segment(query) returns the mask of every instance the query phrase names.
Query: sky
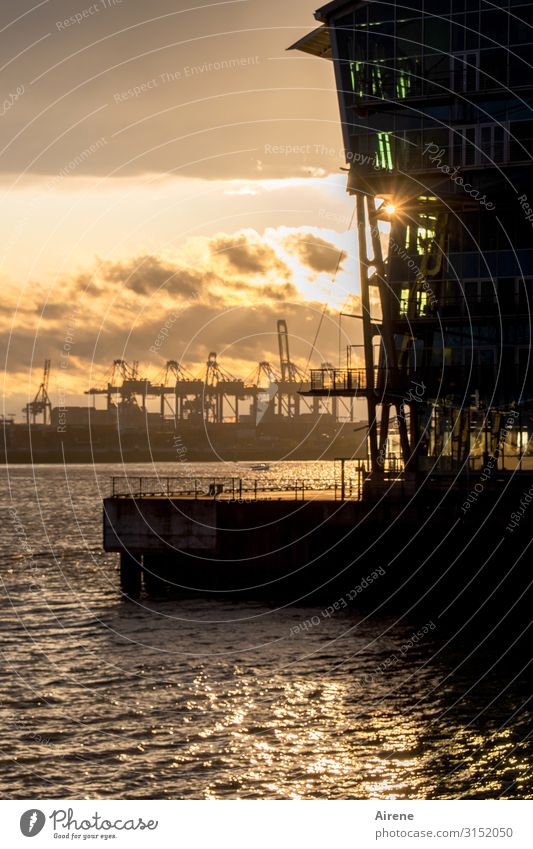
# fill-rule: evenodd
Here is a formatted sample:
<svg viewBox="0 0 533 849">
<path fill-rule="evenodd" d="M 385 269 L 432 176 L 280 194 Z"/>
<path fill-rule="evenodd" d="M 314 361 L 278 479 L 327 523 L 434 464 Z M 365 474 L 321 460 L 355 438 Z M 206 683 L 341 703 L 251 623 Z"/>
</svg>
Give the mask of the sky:
<svg viewBox="0 0 533 849">
<path fill-rule="evenodd" d="M 142 375 L 153 379 L 169 359 L 181 360 L 193 374 L 201 374 L 209 352 L 216 351 L 225 370 L 242 377 L 252 373 L 259 360 L 277 361 L 276 320 L 287 319 L 294 359 L 303 366 L 335 361 L 357 334 L 349 319 L 339 325 L 339 311 L 353 311 L 357 293 L 353 201 L 345 194 L 345 166 L 332 64 L 286 48 L 316 26 L 313 14 L 316 4 L 307 0 L 227 0 L 213 3 L 163 0 L 40 0 L 4 0 L 0 8 L 3 102 L 0 106 L 1 282 L 3 295 L 0 316 L 4 370 L 4 413 L 18 413 L 39 386 L 44 358 L 52 359 L 50 390 L 53 402 L 85 403 L 83 393 L 90 386 L 105 384 L 115 358 L 139 362 Z M 163 345 L 154 345 L 163 327 L 169 329 Z"/>
</svg>

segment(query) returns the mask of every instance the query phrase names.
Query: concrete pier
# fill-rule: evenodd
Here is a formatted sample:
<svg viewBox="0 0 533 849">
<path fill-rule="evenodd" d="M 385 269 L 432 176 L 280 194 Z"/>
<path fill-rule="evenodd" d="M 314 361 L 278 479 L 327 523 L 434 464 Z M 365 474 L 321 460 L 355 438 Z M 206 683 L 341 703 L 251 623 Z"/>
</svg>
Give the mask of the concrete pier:
<svg viewBox="0 0 533 849">
<path fill-rule="evenodd" d="M 359 585 L 378 568 L 383 574 L 359 595 L 358 602 L 401 600 L 401 604 L 432 597 L 444 605 L 456 599 L 469 604 L 496 592 L 499 602 L 507 594 L 511 599 L 527 588 L 530 579 L 523 552 L 531 540 L 531 519 L 526 512 L 516 523 L 526 493 L 533 492 L 533 475 L 516 474 L 499 476 L 482 487 L 476 475 L 458 483 L 442 478 L 419 481 L 390 480 L 366 481 L 364 499 L 338 497 L 338 492 L 309 492 L 303 497 L 283 493 L 237 498 L 224 491 L 215 496 L 147 493 L 140 484 L 137 491 L 108 497 L 104 503 L 104 550 L 121 553 L 121 587 L 128 596 L 141 592 L 141 572 L 145 589 L 149 594 L 210 595 L 221 597 L 256 597 L 289 600 L 336 599 Z"/>
</svg>

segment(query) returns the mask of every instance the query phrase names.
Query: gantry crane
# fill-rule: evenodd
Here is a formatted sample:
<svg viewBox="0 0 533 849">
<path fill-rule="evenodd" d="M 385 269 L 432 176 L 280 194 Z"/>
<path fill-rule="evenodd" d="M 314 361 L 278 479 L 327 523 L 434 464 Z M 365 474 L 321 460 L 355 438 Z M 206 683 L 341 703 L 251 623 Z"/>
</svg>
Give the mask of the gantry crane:
<svg viewBox="0 0 533 849">
<path fill-rule="evenodd" d="M 44 366 L 43 379 L 35 396 L 32 402 L 28 403 L 23 410 L 25 414 L 27 424 L 36 424 L 38 416 L 43 415 L 43 424 L 46 425 L 51 421 L 51 402 L 48 393 L 48 388 L 51 362 L 50 359 L 45 359 Z"/>
<path fill-rule="evenodd" d="M 148 379 L 138 377 L 138 361 L 134 362 L 131 367 L 124 359 L 115 359 L 113 363 L 111 374 L 106 387 L 100 388 L 91 388 L 84 394 L 95 395 L 105 395 L 107 399 L 107 410 L 115 406 L 113 398 L 119 395 L 121 407 L 138 407 L 137 395 L 141 397 L 141 410 L 146 411 L 146 399 L 149 387 Z M 122 382 L 119 384 L 120 378 Z"/>
<path fill-rule="evenodd" d="M 280 380 L 280 376 L 269 361 L 261 361 L 258 365 L 249 375 L 246 379 L 246 382 L 250 384 L 258 387 L 258 389 L 264 389 L 268 388 L 272 385 L 277 385 Z"/>
<path fill-rule="evenodd" d="M 261 361 L 256 368 L 248 377 L 246 382 L 256 387 L 256 393 L 253 416 L 256 426 L 266 418 L 276 415 L 276 398 L 280 380 L 280 376 L 269 361 Z"/>
<path fill-rule="evenodd" d="M 254 406 L 257 393 L 257 386 L 246 386 L 243 380 L 236 378 L 223 370 L 218 362 L 216 352 L 211 352 L 207 360 L 204 384 L 204 405 L 206 422 L 221 423 L 225 421 L 224 408 L 225 402 L 229 405 L 234 422 L 239 422 L 239 402 L 250 396 L 253 400 Z"/>
<path fill-rule="evenodd" d="M 305 375 L 291 360 L 290 356 L 288 328 L 286 320 L 280 319 L 277 323 L 277 329 L 281 378 L 278 387 L 278 415 L 286 414 L 290 418 L 298 417 L 300 413 L 300 395 L 305 379 Z"/>
<path fill-rule="evenodd" d="M 149 396 L 160 397 L 160 414 L 163 419 L 166 412 L 171 414 L 176 422 L 181 422 L 192 415 L 201 413 L 201 398 L 203 390 L 203 382 L 200 378 L 196 378 L 184 368 L 182 364 L 176 360 L 168 360 L 163 369 L 149 387 Z M 174 396 L 174 410 L 167 398 L 167 395 Z"/>
</svg>

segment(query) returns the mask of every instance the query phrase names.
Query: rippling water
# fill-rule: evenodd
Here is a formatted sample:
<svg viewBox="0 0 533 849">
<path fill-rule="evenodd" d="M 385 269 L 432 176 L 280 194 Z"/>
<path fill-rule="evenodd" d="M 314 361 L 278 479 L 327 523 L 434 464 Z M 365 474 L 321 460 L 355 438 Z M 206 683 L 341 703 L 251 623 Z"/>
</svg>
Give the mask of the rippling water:
<svg viewBox="0 0 533 849">
<path fill-rule="evenodd" d="M 511 650 L 498 662 L 508 646 L 487 650 L 429 626 L 418 640 L 411 639 L 424 623 L 367 612 L 343 609 L 327 619 L 319 609 L 204 600 L 124 602 L 117 589 L 116 558 L 101 551 L 101 496 L 107 494 L 110 474 L 124 474 L 123 467 L 19 467 L 3 469 L 2 536 L 3 611 L 0 624 L 2 656 L 2 734 L 0 784 L 3 798 L 473 798 L 533 798 L 531 690 L 529 661 Z M 327 477 L 332 475 L 332 464 L 283 464 L 283 477 Z M 226 466 L 191 464 L 187 470 L 196 474 L 230 474 Z M 184 466 L 158 464 L 161 475 L 184 474 Z M 128 474 L 155 474 L 152 466 L 129 467 Z M 272 463 L 272 476 L 282 472 Z"/>
</svg>

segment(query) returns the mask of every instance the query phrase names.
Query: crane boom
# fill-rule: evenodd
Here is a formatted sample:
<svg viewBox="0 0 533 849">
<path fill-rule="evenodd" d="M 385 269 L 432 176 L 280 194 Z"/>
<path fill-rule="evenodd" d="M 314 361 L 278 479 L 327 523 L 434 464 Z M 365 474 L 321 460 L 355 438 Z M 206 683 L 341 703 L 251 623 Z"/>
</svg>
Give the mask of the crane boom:
<svg viewBox="0 0 533 849">
<path fill-rule="evenodd" d="M 287 324 L 285 320 L 278 320 L 277 325 L 278 340 L 280 361 L 281 380 L 285 382 L 291 381 L 292 370 L 291 366 L 289 346 L 289 340 Z"/>
</svg>

